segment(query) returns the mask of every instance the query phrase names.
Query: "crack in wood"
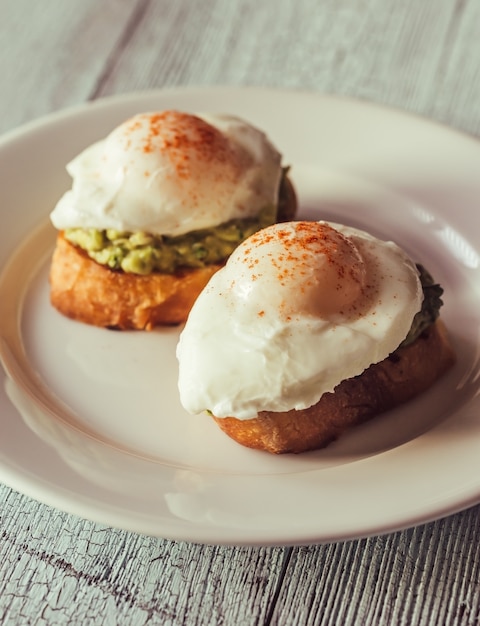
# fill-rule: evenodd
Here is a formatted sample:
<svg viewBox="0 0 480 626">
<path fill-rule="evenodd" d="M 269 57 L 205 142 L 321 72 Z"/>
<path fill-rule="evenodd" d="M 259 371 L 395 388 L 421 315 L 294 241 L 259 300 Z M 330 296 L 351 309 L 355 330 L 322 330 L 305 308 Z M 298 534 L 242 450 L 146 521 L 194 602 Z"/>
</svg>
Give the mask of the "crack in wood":
<svg viewBox="0 0 480 626">
<path fill-rule="evenodd" d="M 271 598 L 270 607 L 265 619 L 264 626 L 269 626 L 273 624 L 273 620 L 277 606 L 278 600 L 282 591 L 286 578 L 286 574 L 292 557 L 293 547 L 287 547 L 285 550 L 283 560 L 276 587 Z"/>
</svg>

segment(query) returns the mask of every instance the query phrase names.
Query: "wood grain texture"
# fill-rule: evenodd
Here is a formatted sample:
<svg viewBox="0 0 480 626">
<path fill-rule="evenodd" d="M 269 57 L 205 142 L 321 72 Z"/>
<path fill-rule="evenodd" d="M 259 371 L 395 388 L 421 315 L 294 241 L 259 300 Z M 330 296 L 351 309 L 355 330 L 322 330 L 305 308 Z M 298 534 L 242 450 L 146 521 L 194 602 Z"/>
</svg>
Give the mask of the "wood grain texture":
<svg viewBox="0 0 480 626">
<path fill-rule="evenodd" d="M 294 549 L 286 573 L 289 583 L 283 586 L 275 609 L 273 624 L 334 625 L 353 626 L 359 624 L 392 624 L 406 626 L 436 624 L 444 626 L 456 624 L 478 624 L 480 619 L 480 539 L 479 507 L 475 507 L 459 515 L 398 533 L 352 542 Z"/>
<path fill-rule="evenodd" d="M 431 85 L 432 94 L 431 103 L 424 113 L 447 124 L 461 129 L 473 135 L 480 136 L 480 122 L 478 112 L 478 105 L 480 98 L 480 3 L 474 0 L 456 0 L 442 46 L 442 50 Z"/>
<path fill-rule="evenodd" d="M 249 624 L 265 622 L 287 548 L 223 548 L 165 541 L 106 527 L 59 512 L 3 488 L 0 492 L 2 499 L 0 546 L 0 624 L 44 625 L 79 624 L 86 626 L 102 624 L 140 625 L 145 624 Z"/>
<path fill-rule="evenodd" d="M 75 3 L 62 0 L 0 0 L 0 76 L 0 132 L 62 107 L 109 94 L 174 85 L 244 84 L 286 87 L 341 94 L 385 104 L 433 118 L 480 137 L 480 2 L 476 0 L 251 0 L 87 0 Z M 0 485 L 0 623 L 8 625 L 185 624 L 259 625 L 356 624 L 379 626 L 394 624 L 471 626 L 480 623 L 480 507 L 476 507 L 443 520 L 398 533 L 351 542 L 298 548 L 223 548 L 165 541 L 112 529 L 62 513 Z"/>
<path fill-rule="evenodd" d="M 279 86 L 340 94 L 377 102 L 436 118 L 473 134 L 480 134 L 480 122 L 471 105 L 479 100 L 480 4 L 475 0 L 440 2 L 420 2 L 397 0 L 340 0 L 326 0 L 321 3 L 310 0 L 285 0 L 275 3 L 275 10 L 267 3 L 259 3 L 254 0 L 227 3 L 220 0 L 207 0 L 201 3 L 148 3 L 137 31 L 116 60 L 97 94 L 104 95 L 130 90 L 188 84 L 242 84 Z"/>
<path fill-rule="evenodd" d="M 123 40 L 122 37 L 136 17 L 136 3 L 128 0 L 84 0 L 72 3 L 61 0 L 45 0 L 39 3 L 28 0 L 0 0 L 0 74 L 2 82 L 0 105 L 0 133 L 40 116 L 65 107 L 84 102 L 94 94 L 112 55 Z"/>
</svg>

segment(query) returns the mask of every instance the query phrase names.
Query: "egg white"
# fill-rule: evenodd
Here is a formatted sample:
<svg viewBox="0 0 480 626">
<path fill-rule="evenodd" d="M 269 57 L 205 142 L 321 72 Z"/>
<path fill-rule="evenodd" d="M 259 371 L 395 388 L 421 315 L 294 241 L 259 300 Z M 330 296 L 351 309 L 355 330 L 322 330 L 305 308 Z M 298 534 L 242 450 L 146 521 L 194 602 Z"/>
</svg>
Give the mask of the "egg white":
<svg viewBox="0 0 480 626">
<path fill-rule="evenodd" d="M 260 210 L 277 202 L 281 170 L 281 156 L 262 131 L 235 117 L 224 115 L 192 115 L 176 111 L 142 113 L 128 120 L 115 129 L 103 140 L 88 147 L 66 166 L 73 179 L 72 188 L 63 195 L 51 214 L 51 220 L 56 229 L 81 228 L 110 229 L 175 236 L 194 230 L 212 227 L 235 218 L 246 218 L 257 215 Z"/>
<path fill-rule="evenodd" d="M 384 359 L 395 350 L 407 335 L 414 316 L 421 308 L 423 294 L 415 265 L 396 244 L 379 240 L 365 232 L 337 224 L 317 223 L 335 229 L 352 249 L 345 252 L 345 268 L 350 269 L 357 263 L 362 271 L 353 277 L 342 271 L 338 272 L 339 281 L 343 273 L 342 285 L 335 287 L 330 270 L 325 271 L 325 258 L 317 249 L 300 262 L 297 254 L 287 254 L 286 241 L 300 241 L 298 249 L 303 250 L 309 246 L 298 222 L 272 225 L 243 242 L 232 255 L 224 268 L 214 275 L 192 309 L 177 346 L 180 400 L 191 414 L 208 409 L 217 417 L 255 418 L 260 410 L 277 412 L 306 408 L 316 403 L 325 392 L 332 391 L 343 380 L 358 375 L 371 365 Z M 362 286 L 351 301 L 339 299 L 337 289 L 352 288 L 359 280 Z M 338 249 L 337 243 L 329 241 L 330 251 Z M 324 305 L 331 300 L 336 302 L 337 309 Z M 312 274 L 304 271 L 308 264 Z"/>
</svg>

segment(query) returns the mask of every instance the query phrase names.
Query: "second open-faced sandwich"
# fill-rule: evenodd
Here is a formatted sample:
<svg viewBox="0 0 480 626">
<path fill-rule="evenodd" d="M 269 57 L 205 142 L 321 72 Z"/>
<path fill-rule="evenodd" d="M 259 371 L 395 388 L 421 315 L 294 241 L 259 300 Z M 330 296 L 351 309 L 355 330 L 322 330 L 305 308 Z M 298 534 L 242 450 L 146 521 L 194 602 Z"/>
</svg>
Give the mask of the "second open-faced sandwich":
<svg viewBox="0 0 480 626">
<path fill-rule="evenodd" d="M 259 229 L 275 222 L 294 218 L 296 208 L 296 197 L 280 155 L 262 131 L 235 117 L 224 115 L 194 115 L 178 111 L 164 111 L 137 115 L 123 123 L 104 139 L 89 147 L 66 166 L 74 185 L 60 200 L 50 216 L 53 224 L 59 231 L 50 271 L 51 299 L 53 305 L 64 315 L 93 325 L 121 329 L 150 329 L 157 325 L 183 323 L 198 294 L 239 243 Z"/>
<path fill-rule="evenodd" d="M 396 243 L 383 241 L 357 229 L 330 223 L 300 221 L 270 226 L 252 235 L 235 250 L 224 268 L 213 277 L 193 307 L 177 347 L 180 398 L 184 407 L 192 414 L 208 411 L 227 434 L 243 445 L 275 453 L 299 452 L 324 447 L 348 428 L 403 403 L 429 388 L 454 362 L 455 358 L 439 316 L 442 290 L 423 267 L 416 265 Z"/>
</svg>

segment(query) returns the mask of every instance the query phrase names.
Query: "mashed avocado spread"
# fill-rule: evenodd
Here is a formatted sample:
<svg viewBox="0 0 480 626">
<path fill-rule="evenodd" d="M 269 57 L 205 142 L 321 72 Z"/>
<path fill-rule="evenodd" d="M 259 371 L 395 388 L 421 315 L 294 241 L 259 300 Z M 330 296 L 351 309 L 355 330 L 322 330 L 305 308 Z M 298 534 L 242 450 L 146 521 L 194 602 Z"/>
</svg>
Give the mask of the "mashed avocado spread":
<svg viewBox="0 0 480 626">
<path fill-rule="evenodd" d="M 275 222 L 276 209 L 273 205 L 262 210 L 255 218 L 243 219 L 235 219 L 212 228 L 189 232 L 183 235 L 173 237 L 137 232 L 123 232 L 111 229 L 104 230 L 75 228 L 67 229 L 64 234 L 68 241 L 81 248 L 95 261 L 112 269 L 140 275 L 147 275 L 154 272 L 171 273 L 182 267 L 199 268 L 225 260 L 242 241 L 258 230 Z"/>
<path fill-rule="evenodd" d="M 257 216 L 245 219 L 235 219 L 211 228 L 194 231 L 175 237 L 151 234 L 143 232 L 126 232 L 109 229 L 104 230 L 75 228 L 66 229 L 63 234 L 69 242 L 82 249 L 95 261 L 112 269 L 140 275 L 148 275 L 155 272 L 172 274 L 181 268 L 199 268 L 224 261 L 241 242 L 257 231 L 274 223 L 281 218 L 288 218 L 289 205 L 294 206 L 286 177 L 289 167 L 282 169 L 278 200 L 278 206 L 270 205 L 261 210 Z"/>
</svg>

